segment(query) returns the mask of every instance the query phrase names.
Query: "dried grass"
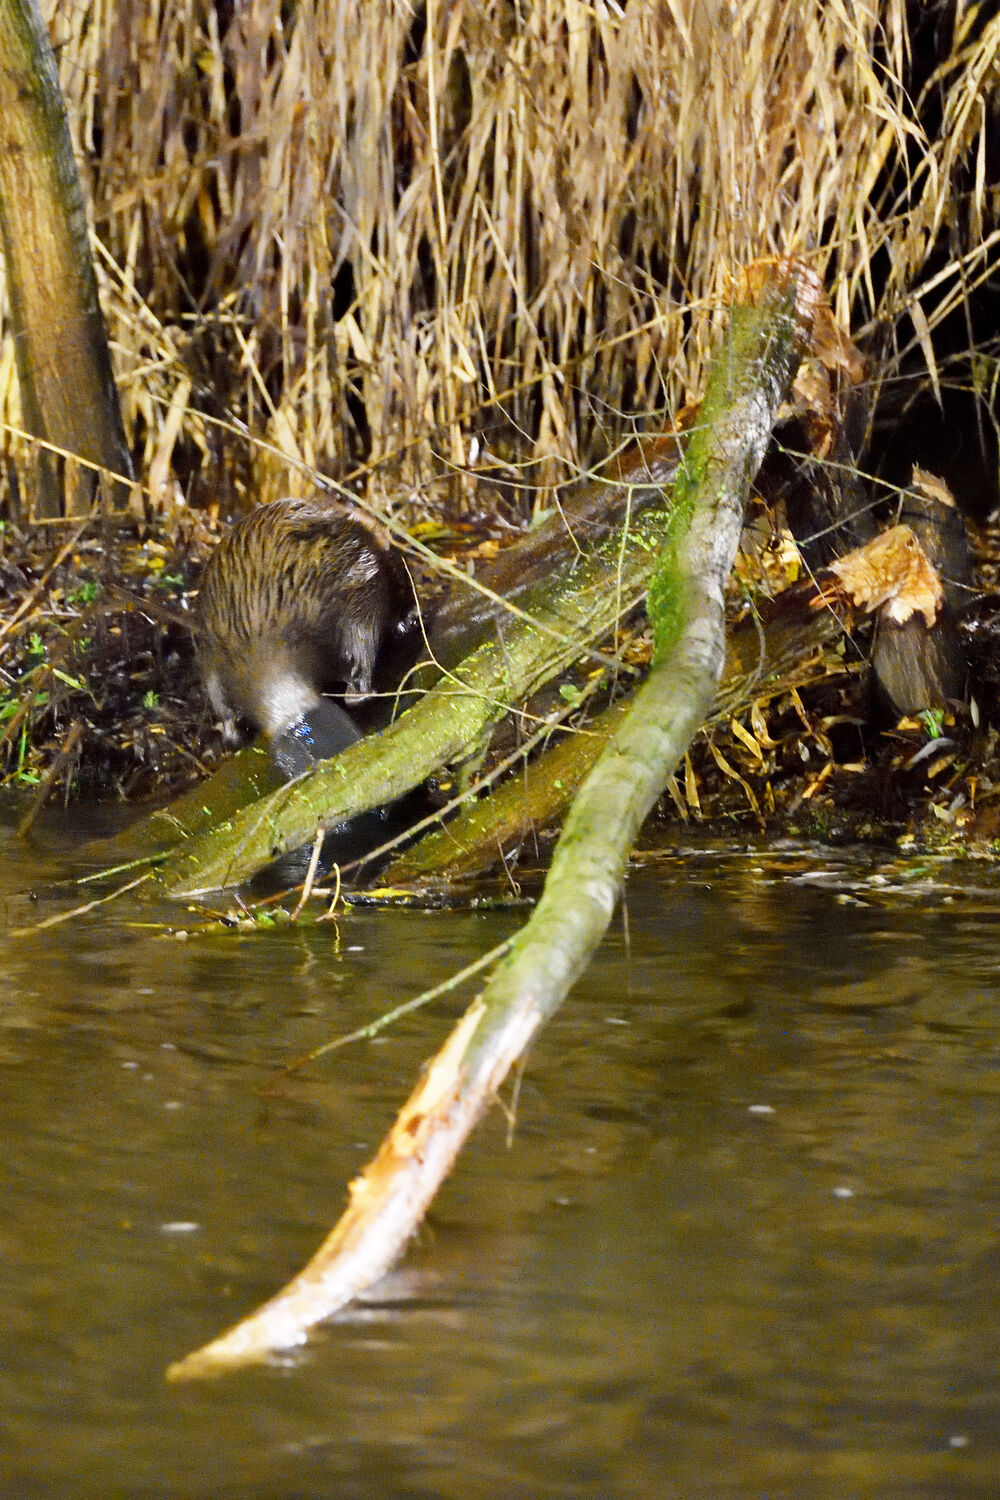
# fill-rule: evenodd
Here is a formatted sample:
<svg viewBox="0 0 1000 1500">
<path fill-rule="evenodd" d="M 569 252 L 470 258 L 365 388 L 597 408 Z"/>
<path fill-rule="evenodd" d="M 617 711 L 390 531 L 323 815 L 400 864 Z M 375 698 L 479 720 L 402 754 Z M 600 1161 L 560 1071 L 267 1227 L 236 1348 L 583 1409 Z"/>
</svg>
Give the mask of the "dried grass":
<svg viewBox="0 0 1000 1500">
<path fill-rule="evenodd" d="M 716 312 L 731 269 L 755 257 L 792 250 L 807 255 L 828 284 L 839 319 L 863 331 L 887 379 L 919 355 L 933 380 L 941 379 L 934 330 L 998 265 L 1000 189 L 988 179 L 987 130 L 998 109 L 1000 20 L 986 3 L 905 5 L 904 0 L 532 0 L 298 0 L 293 7 L 274 0 L 45 0 L 89 189 L 104 296 L 128 430 L 156 499 L 169 499 L 175 473 L 193 500 L 223 505 L 309 486 L 316 471 L 343 478 L 363 464 L 369 492 L 460 498 L 470 449 L 523 464 L 530 483 L 571 478 L 657 409 L 673 409 L 699 388 Z M 0 351 L 0 419 L 20 423 L 8 331 Z M 913 61 L 914 28 L 925 57 L 930 13 L 937 59 L 925 83 Z"/>
</svg>

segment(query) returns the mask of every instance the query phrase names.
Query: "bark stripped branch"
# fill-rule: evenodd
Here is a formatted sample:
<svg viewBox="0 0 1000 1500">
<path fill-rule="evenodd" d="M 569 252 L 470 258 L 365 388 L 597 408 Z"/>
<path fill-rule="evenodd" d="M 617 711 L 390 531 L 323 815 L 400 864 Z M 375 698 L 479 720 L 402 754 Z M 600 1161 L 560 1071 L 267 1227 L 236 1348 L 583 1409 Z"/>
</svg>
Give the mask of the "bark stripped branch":
<svg viewBox="0 0 1000 1500">
<path fill-rule="evenodd" d="M 307 1267 L 278 1295 L 223 1336 L 171 1367 L 172 1380 L 202 1376 L 303 1343 L 310 1328 L 341 1308 L 388 1269 L 413 1233 L 467 1136 L 542 1023 L 555 1011 L 591 957 L 614 913 L 633 839 L 678 759 L 711 708 L 724 658 L 723 588 L 738 544 L 747 490 L 762 457 L 780 400 L 796 367 L 808 288 L 800 268 L 782 264 L 766 278 L 757 296 L 734 307 L 724 345 L 713 364 L 700 425 L 689 448 L 653 590 L 658 658 L 635 704 L 580 791 L 566 822 L 540 903 L 481 996 L 468 1009 L 409 1100 L 370 1167 L 351 1185 L 349 1208 Z"/>
</svg>

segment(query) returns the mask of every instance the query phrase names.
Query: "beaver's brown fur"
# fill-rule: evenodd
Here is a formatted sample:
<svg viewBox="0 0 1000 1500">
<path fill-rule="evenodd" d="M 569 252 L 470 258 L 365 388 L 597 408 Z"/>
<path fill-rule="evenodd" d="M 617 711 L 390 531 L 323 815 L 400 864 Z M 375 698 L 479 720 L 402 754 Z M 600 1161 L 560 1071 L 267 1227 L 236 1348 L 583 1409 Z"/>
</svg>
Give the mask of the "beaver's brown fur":
<svg viewBox="0 0 1000 1500">
<path fill-rule="evenodd" d="M 212 705 L 233 737 L 236 719 L 272 738 L 310 713 L 328 693 L 342 694 L 349 705 L 371 693 L 380 658 L 393 639 L 405 634 L 414 619 L 414 598 L 409 573 L 384 533 L 343 506 L 323 498 L 277 500 L 258 507 L 224 534 L 205 569 L 199 593 L 196 620 L 199 662 Z"/>
</svg>

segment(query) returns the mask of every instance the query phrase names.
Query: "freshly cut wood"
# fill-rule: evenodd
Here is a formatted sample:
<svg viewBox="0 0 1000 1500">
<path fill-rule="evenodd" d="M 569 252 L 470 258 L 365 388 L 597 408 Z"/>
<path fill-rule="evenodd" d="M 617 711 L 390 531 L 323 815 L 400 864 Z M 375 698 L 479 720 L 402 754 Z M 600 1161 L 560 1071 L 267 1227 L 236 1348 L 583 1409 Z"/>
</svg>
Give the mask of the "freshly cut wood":
<svg viewBox="0 0 1000 1500">
<path fill-rule="evenodd" d="M 896 717 L 943 707 L 948 701 L 960 699 L 965 691 L 967 668 L 955 619 L 955 608 L 968 578 L 968 553 L 963 524 L 946 486 L 921 470 L 914 469 L 914 490 L 903 510 L 906 520 L 880 534 L 865 546 L 832 563 L 830 570 L 848 597 L 865 612 L 877 616 L 871 663 L 883 705 Z M 944 579 L 938 568 L 948 569 Z"/>
<path fill-rule="evenodd" d="M 908 526 L 900 524 L 882 533 L 871 542 L 832 563 L 830 567 L 853 602 L 867 613 L 879 611 L 884 619 L 902 625 L 915 614 L 921 614 L 928 629 L 934 625 L 944 602 L 944 592 L 937 572 L 914 533 Z"/>
</svg>

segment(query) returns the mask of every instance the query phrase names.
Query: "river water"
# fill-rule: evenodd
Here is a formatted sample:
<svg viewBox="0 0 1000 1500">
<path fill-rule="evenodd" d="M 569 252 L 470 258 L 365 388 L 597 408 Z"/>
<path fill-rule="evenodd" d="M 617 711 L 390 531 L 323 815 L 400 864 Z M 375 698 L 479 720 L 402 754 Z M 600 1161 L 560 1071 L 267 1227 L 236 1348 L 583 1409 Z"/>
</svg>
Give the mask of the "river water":
<svg viewBox="0 0 1000 1500">
<path fill-rule="evenodd" d="M 1000 997 L 997 975 L 1000 875 L 988 863 L 902 860 L 890 851 L 708 845 L 653 853 L 630 874 L 625 910 L 592 966 L 529 1056 L 512 1129 L 497 1109 L 469 1143 L 411 1252 L 363 1305 L 323 1328 L 295 1358 L 200 1384 L 165 1385 L 163 1369 L 275 1291 L 310 1255 L 342 1209 L 346 1184 L 367 1160 L 465 1000 L 441 1002 L 292 1076 L 275 1066 L 374 1018 L 493 946 L 522 919 L 516 908 L 476 912 L 352 911 L 328 926 L 207 933 L 195 915 L 126 898 L 55 928 L 36 924 L 86 897 L 70 885 L 81 821 L 51 816 L 27 848 L 1 829 L 4 981 L 0 999 L 0 1122 L 6 1167 L 0 1234 L 0 1304 L 5 1346 L 0 1402 L 0 1493 L 5 1497 L 183 1497 L 228 1500 L 340 1497 L 734 1497 L 991 1497 L 1000 1493 Z"/>
</svg>

